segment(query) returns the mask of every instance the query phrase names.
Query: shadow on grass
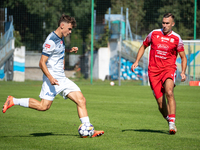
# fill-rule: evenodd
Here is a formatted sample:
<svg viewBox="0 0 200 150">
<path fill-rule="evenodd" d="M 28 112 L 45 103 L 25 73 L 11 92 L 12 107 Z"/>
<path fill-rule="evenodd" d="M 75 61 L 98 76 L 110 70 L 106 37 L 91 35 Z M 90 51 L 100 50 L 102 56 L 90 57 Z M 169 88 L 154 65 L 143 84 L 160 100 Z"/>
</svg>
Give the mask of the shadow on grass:
<svg viewBox="0 0 200 150">
<path fill-rule="evenodd" d="M 49 136 L 76 136 L 81 137 L 79 135 L 69 134 L 61 134 L 49 132 L 45 132 L 47 133 L 35 133 L 29 134 L 36 137 Z"/>
<path fill-rule="evenodd" d="M 1 136 L 4 137 L 37 137 L 52 136 L 72 136 L 77 137 L 75 136 L 80 137 L 79 135 L 69 134 L 63 134 L 48 132 L 44 133 L 32 133 L 28 135 L 24 135 L 10 136 Z"/>
<path fill-rule="evenodd" d="M 126 130 L 122 130 L 122 132 L 130 131 L 143 132 L 157 133 L 168 134 L 168 132 L 167 131 L 159 130 L 143 129 L 124 129 Z"/>
<path fill-rule="evenodd" d="M 60 136 L 64 135 L 64 136 L 68 134 L 55 134 L 51 132 L 46 132 L 48 133 L 35 133 L 29 134 L 37 137 L 42 136 L 49 136 L 62 135 Z"/>
</svg>

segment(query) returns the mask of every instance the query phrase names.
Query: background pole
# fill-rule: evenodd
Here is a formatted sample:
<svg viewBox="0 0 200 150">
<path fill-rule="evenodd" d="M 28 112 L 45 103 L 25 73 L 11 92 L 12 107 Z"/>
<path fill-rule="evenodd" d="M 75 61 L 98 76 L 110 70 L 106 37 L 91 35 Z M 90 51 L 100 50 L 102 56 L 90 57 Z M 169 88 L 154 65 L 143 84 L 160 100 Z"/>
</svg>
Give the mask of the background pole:
<svg viewBox="0 0 200 150">
<path fill-rule="evenodd" d="M 94 22 L 94 0 L 91 0 L 91 63 L 90 68 L 91 66 L 90 71 L 91 74 L 90 75 L 90 81 L 92 85 L 93 81 L 93 36 Z"/>
<path fill-rule="evenodd" d="M 121 72 L 121 53 L 122 49 L 121 51 L 122 47 L 122 26 L 123 12 L 123 7 L 121 7 L 121 13 L 120 26 L 120 42 L 119 55 L 119 66 L 118 70 L 119 68 L 118 72 L 119 76 L 118 74 L 118 82 L 120 83 L 118 83 L 120 87 L 121 85 L 121 76 L 120 78 Z"/>
<path fill-rule="evenodd" d="M 194 40 L 196 40 L 196 16 L 197 4 L 197 0 L 195 0 L 195 4 L 194 8 L 195 6 L 194 11 Z M 196 45 L 194 42 L 194 58 L 193 62 L 194 60 L 193 65 L 193 81 L 197 80 L 195 78 L 195 57 L 196 49 Z"/>
</svg>

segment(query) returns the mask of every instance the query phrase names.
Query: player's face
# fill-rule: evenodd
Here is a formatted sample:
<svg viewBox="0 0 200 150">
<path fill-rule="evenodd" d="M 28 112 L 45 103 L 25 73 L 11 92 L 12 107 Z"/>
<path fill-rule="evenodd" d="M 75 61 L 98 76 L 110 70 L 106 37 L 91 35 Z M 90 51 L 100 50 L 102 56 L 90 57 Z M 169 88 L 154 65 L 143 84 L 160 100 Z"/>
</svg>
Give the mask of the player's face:
<svg viewBox="0 0 200 150">
<path fill-rule="evenodd" d="M 172 17 L 167 17 L 169 18 L 163 18 L 162 24 L 163 32 L 165 35 L 169 34 L 172 30 L 172 28 L 174 25 L 175 24 Z"/>
<path fill-rule="evenodd" d="M 62 35 L 65 37 L 69 35 L 70 33 L 71 35 L 72 29 L 73 28 L 71 23 L 64 23 L 66 22 L 62 23 L 61 27 L 62 25 Z"/>
</svg>

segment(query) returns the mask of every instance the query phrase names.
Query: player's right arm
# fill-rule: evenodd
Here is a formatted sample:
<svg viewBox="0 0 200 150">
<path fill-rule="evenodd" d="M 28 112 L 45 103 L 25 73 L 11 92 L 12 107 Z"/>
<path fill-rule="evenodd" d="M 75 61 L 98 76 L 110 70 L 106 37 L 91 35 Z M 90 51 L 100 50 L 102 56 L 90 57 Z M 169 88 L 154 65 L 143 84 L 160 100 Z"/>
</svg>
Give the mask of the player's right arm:
<svg viewBox="0 0 200 150">
<path fill-rule="evenodd" d="M 47 61 L 49 57 L 44 55 L 41 55 L 41 58 L 39 64 L 40 67 L 43 72 L 47 77 L 50 81 L 51 84 L 54 85 L 59 85 L 57 80 L 54 78 L 53 77 L 49 72 L 47 67 L 46 64 Z"/>
<path fill-rule="evenodd" d="M 132 66 L 131 65 L 131 69 L 134 73 L 134 69 L 138 66 L 139 61 L 143 55 L 145 51 L 146 47 L 148 47 L 151 43 L 151 37 L 153 32 L 154 31 L 150 32 L 143 42 L 142 46 L 140 47 L 138 52 L 137 55 L 136 60 Z"/>
<path fill-rule="evenodd" d="M 132 66 L 131 65 L 131 69 L 134 73 L 134 69 L 138 66 L 139 61 L 143 55 L 145 51 L 146 47 L 144 44 L 140 47 L 140 48 L 137 54 L 136 60 Z"/>
<path fill-rule="evenodd" d="M 54 78 L 53 77 L 50 73 L 48 69 L 46 64 L 48 60 L 50 55 L 52 54 L 55 49 L 55 45 L 54 41 L 50 40 L 46 40 L 44 44 L 43 45 L 43 49 L 41 57 L 39 64 L 40 67 L 43 72 L 50 81 L 51 85 L 59 85 L 57 80 Z"/>
</svg>

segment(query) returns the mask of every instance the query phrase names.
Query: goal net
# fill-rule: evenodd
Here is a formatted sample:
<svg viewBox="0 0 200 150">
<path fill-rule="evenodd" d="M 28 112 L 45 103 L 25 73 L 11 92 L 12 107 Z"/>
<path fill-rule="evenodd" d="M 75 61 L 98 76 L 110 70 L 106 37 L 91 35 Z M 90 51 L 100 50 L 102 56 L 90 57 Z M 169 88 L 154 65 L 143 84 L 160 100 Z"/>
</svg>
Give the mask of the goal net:
<svg viewBox="0 0 200 150">
<path fill-rule="evenodd" d="M 182 70 L 181 67 L 181 59 L 179 55 L 177 58 L 177 62 L 176 60 L 177 67 L 177 71 L 176 84 L 188 85 L 190 81 L 200 81 L 200 40 L 183 40 L 184 46 L 185 51 L 187 59 L 187 67 L 186 71 L 187 79 L 185 82 L 181 82 L 181 78 L 180 74 Z"/>
</svg>

